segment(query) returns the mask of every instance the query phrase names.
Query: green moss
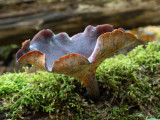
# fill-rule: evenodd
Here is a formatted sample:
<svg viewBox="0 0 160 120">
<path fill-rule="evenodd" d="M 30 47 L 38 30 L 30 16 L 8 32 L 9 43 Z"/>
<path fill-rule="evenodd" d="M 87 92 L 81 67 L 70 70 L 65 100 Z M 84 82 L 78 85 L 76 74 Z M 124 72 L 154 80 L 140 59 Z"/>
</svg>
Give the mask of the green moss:
<svg viewBox="0 0 160 120">
<path fill-rule="evenodd" d="M 151 118 L 160 118 L 160 63 L 160 45 L 157 43 L 150 43 L 146 46 L 139 46 L 135 49 L 126 55 L 119 55 L 112 58 L 106 59 L 100 66 L 97 71 L 96 77 L 99 83 L 101 93 L 101 97 L 98 103 L 86 102 L 83 98 L 83 91 L 84 87 L 80 82 L 72 78 L 62 75 L 50 73 L 39 71 L 36 73 L 30 73 L 25 72 L 21 73 L 7 73 L 0 77 L 0 103 L 1 105 L 0 110 L 3 112 L 7 110 L 10 111 L 8 115 L 14 119 L 23 118 L 24 114 L 28 111 L 33 111 L 33 113 L 40 111 L 47 112 L 51 118 L 56 119 L 79 119 L 86 120 L 84 119 L 97 120 L 101 119 L 106 120 L 134 120 L 136 119 L 143 120 Z"/>
<path fill-rule="evenodd" d="M 9 45 L 5 46 L 7 45 L 3 46 L 1 46 L 0 49 L 0 55 L 1 59 L 5 60 L 3 61 L 7 60 L 11 52 L 12 52 L 19 47 L 15 44 L 13 44 Z"/>
<path fill-rule="evenodd" d="M 8 110 L 10 111 L 8 115 L 15 119 L 18 118 L 22 118 L 23 113 L 27 111 L 27 109 L 32 111 L 35 112 L 41 110 L 50 114 L 50 117 L 53 117 L 57 118 L 64 115 L 69 118 L 72 117 L 76 117 L 75 115 L 79 116 L 82 114 L 83 110 L 81 107 L 80 103 L 82 103 L 82 100 L 77 93 L 72 91 L 76 91 L 74 83 L 74 79 L 70 78 L 66 76 L 48 73 L 46 72 L 38 71 L 35 75 L 35 73 L 28 74 L 27 72 L 21 73 L 13 73 L 15 74 L 10 73 L 4 74 L 4 75 L 0 77 L 0 96 L 4 99 L 1 99 L 1 103 L 3 107 L 0 109 L 4 110 Z"/>
</svg>

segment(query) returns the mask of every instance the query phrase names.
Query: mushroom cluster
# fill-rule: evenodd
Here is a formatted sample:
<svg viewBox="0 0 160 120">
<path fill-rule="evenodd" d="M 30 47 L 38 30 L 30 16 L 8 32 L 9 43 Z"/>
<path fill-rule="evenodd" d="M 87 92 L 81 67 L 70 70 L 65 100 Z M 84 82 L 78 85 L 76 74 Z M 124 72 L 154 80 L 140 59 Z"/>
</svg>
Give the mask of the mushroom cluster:
<svg viewBox="0 0 160 120">
<path fill-rule="evenodd" d="M 63 32 L 58 34 L 54 34 L 51 30 L 47 29 L 42 30 L 34 36 L 33 40 L 26 40 L 22 45 L 21 49 L 17 52 L 16 56 L 19 63 L 32 64 L 39 68 L 52 72 L 61 74 L 65 74 L 69 76 L 73 77 L 81 81 L 85 86 L 89 95 L 94 99 L 98 98 L 100 94 L 95 75 L 97 67 L 108 57 L 109 57 L 114 53 L 122 48 L 132 44 L 138 41 L 137 37 L 130 33 L 126 32 L 121 28 L 117 29 L 113 29 L 112 25 L 105 24 L 103 25 L 99 25 L 95 27 L 91 26 L 92 25 L 87 26 L 84 32 L 75 35 L 70 38 L 67 33 Z"/>
</svg>

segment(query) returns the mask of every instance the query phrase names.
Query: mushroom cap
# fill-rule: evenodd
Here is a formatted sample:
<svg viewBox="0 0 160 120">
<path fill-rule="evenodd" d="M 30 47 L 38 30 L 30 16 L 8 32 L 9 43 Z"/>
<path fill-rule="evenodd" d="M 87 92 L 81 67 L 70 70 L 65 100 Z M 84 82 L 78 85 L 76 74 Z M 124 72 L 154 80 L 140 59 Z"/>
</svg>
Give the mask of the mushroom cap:
<svg viewBox="0 0 160 120">
<path fill-rule="evenodd" d="M 78 76 L 78 74 L 83 72 L 91 68 L 96 69 L 102 61 L 111 55 L 118 50 L 134 42 L 138 41 L 137 37 L 130 33 L 126 32 L 122 28 L 114 30 L 112 26 L 107 24 L 103 24 L 105 25 L 99 25 L 95 27 L 91 26 L 92 25 L 87 26 L 83 33 L 79 33 L 71 37 L 69 37 L 67 33 L 63 32 L 58 34 L 54 34 L 51 30 L 47 29 L 43 30 L 36 34 L 32 40 L 28 40 L 23 43 L 22 42 L 22 47 L 16 54 L 18 62 L 32 64 L 42 69 L 45 69 L 50 72 L 53 72 L 66 74 L 72 76 Z M 79 76 L 80 77 L 81 74 Z"/>
</svg>

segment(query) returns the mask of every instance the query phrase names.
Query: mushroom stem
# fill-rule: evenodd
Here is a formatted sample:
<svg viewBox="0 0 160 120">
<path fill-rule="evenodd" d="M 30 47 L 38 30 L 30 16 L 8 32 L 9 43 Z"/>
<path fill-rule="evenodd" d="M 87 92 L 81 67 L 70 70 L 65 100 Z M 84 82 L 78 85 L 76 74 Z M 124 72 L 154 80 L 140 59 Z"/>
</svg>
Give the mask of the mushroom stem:
<svg viewBox="0 0 160 120">
<path fill-rule="evenodd" d="M 90 97 L 95 100 L 97 100 L 100 94 L 98 85 L 96 79 L 96 74 L 95 70 L 88 70 L 90 71 L 86 71 L 81 80 L 84 84 Z"/>
</svg>

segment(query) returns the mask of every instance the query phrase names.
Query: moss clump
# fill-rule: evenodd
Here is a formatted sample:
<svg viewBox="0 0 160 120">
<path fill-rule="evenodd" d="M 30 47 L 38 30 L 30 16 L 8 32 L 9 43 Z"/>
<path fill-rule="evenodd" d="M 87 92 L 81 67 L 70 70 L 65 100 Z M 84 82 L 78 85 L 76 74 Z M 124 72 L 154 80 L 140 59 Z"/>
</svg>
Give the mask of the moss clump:
<svg viewBox="0 0 160 120">
<path fill-rule="evenodd" d="M 156 43 L 150 43 L 144 47 L 145 46 L 139 46 L 132 51 L 125 55 L 120 55 L 105 60 L 98 69 L 96 74 L 99 84 L 101 93 L 101 97 L 98 103 L 86 102 L 81 95 L 85 93 L 83 93 L 83 85 L 78 81 L 72 78 L 61 75 L 39 71 L 36 73 L 32 73 L 28 74 L 27 72 L 19 73 L 7 73 L 0 77 L 0 109 L 2 113 L 8 110 L 8 114 L 12 119 L 23 118 L 28 111 L 32 111 L 34 113 L 41 111 L 49 113 L 50 117 L 54 119 L 65 119 L 100 120 L 98 119 L 107 120 L 133 120 L 137 119 L 140 120 L 144 120 L 150 118 L 160 118 L 160 62 L 160 45 Z"/>
<path fill-rule="evenodd" d="M 67 118 L 81 116 L 83 110 L 80 105 L 83 101 L 76 92 L 72 92 L 77 90 L 74 84 L 74 79 L 70 78 L 66 76 L 48 73 L 46 72 L 39 71 L 36 73 L 32 73 L 28 74 L 27 72 L 21 73 L 8 73 L 0 77 L 0 103 L 2 106 L 0 111 L 9 110 L 8 116 L 12 116 L 12 119 L 22 118 L 26 114 L 28 110 L 33 112 L 34 113 L 41 110 L 44 112 L 48 112 L 50 116 L 50 117 L 55 119 L 64 116 Z"/>
<path fill-rule="evenodd" d="M 143 118 L 152 117 L 160 118 L 160 64 L 160 45 L 156 43 L 150 43 L 146 46 L 138 46 L 137 48 L 132 51 L 127 54 L 129 55 L 119 55 L 113 58 L 107 59 L 102 64 L 97 71 L 97 79 L 103 84 L 102 87 L 103 87 L 105 92 L 103 94 L 103 100 L 108 100 L 113 109 L 114 106 L 118 106 L 118 108 L 122 108 L 126 105 L 128 106 L 127 109 L 128 109 L 124 114 L 130 115 L 132 112 L 134 116 L 139 114 L 141 119 Z M 120 120 L 122 116 L 123 115 L 121 115 Z"/>
</svg>

